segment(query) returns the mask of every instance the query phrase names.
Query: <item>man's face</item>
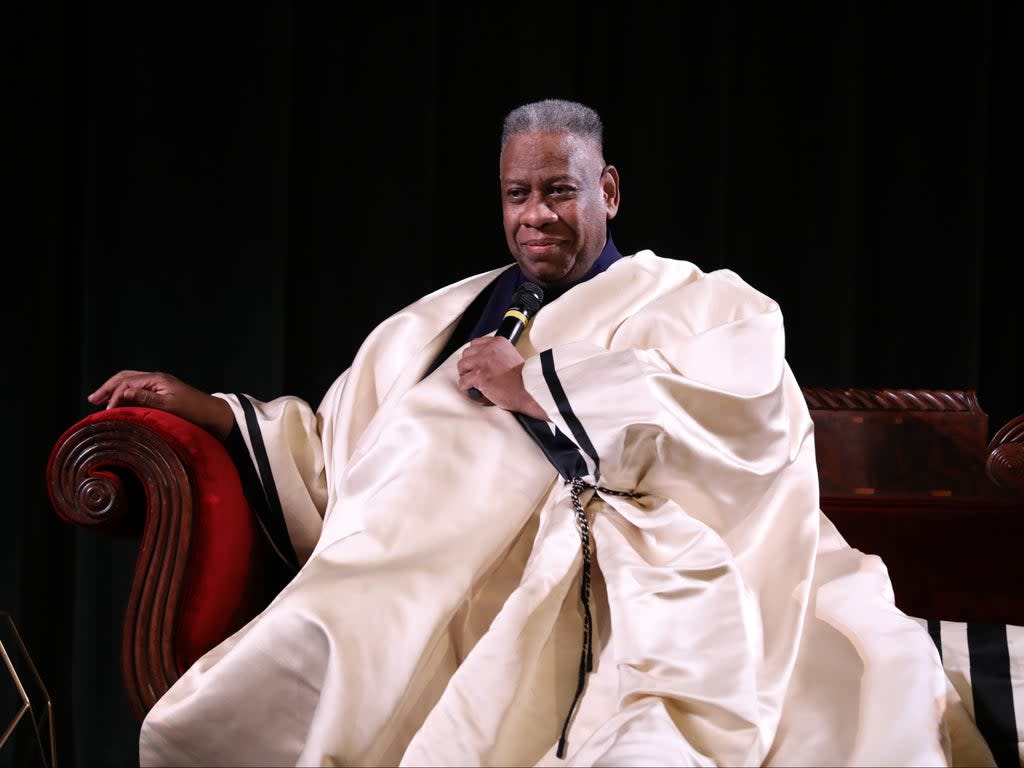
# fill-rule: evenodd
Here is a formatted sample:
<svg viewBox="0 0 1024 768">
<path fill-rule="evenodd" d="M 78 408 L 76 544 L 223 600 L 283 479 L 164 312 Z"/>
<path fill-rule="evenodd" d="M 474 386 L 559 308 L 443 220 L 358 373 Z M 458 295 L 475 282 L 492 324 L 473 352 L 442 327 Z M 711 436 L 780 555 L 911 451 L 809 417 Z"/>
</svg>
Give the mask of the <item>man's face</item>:
<svg viewBox="0 0 1024 768">
<path fill-rule="evenodd" d="M 568 284 L 584 275 L 600 254 L 605 244 L 607 221 L 616 215 L 619 199 L 618 174 L 614 167 L 605 165 L 601 155 L 594 143 L 568 135 L 548 133 L 528 133 L 511 138 L 502 152 L 500 160 L 500 180 L 504 228 L 508 247 L 527 278 L 544 286 Z"/>
</svg>

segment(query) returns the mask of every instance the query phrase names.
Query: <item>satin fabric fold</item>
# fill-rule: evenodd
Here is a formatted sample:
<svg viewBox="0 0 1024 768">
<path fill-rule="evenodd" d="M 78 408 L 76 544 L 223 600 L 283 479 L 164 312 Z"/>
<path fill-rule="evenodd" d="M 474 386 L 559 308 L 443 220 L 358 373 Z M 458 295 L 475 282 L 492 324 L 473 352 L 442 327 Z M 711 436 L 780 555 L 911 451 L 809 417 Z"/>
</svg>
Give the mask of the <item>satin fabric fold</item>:
<svg viewBox="0 0 1024 768">
<path fill-rule="evenodd" d="M 527 359 L 523 381 L 557 427 L 589 455 L 590 483 L 639 494 L 635 500 L 591 490 L 584 495 L 594 546 L 595 665 L 569 729 L 567 760 L 555 758 L 555 745 L 576 686 L 582 628 L 579 588 L 582 557 L 569 489 L 510 413 L 469 400 L 457 390 L 456 353 L 421 381 L 458 317 L 498 270 L 455 283 L 405 308 L 374 331 L 315 411 L 294 397 L 253 404 L 269 462 L 295 548 L 306 559 L 297 576 L 265 611 L 194 665 L 149 713 L 140 736 L 141 765 L 955 765 L 954 745 L 977 747 L 980 737 L 964 719 L 948 717 L 949 688 L 927 632 L 895 608 L 883 562 L 848 547 L 818 508 L 813 428 L 802 394 L 785 361 L 783 317 L 777 305 L 729 271 L 705 273 L 692 264 L 639 252 L 545 306 L 517 345 Z M 240 399 L 222 394 L 242 419 Z"/>
</svg>

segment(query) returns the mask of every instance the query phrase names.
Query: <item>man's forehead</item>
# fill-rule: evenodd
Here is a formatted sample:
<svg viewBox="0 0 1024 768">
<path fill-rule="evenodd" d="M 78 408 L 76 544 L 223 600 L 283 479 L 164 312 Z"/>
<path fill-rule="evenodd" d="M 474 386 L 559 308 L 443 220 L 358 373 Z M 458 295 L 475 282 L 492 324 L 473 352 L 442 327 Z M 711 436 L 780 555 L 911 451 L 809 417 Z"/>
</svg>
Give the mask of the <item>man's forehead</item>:
<svg viewBox="0 0 1024 768">
<path fill-rule="evenodd" d="M 602 165 L 595 143 L 572 134 L 528 133 L 512 137 L 500 155 L 500 170 L 502 179 L 506 181 L 522 178 L 551 180 L 575 178 L 586 171 L 589 165 Z"/>
</svg>

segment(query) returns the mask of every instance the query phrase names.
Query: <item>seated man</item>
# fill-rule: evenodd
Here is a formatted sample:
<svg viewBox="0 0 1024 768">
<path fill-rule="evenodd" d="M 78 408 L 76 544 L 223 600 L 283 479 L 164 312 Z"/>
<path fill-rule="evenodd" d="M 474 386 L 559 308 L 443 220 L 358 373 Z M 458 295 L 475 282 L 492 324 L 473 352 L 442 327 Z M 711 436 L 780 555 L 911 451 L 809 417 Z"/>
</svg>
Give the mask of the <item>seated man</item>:
<svg viewBox="0 0 1024 768">
<path fill-rule="evenodd" d="M 607 232 L 620 203 L 619 173 L 603 156 L 602 124 L 594 110 L 574 102 L 547 100 L 521 106 L 506 115 L 501 138 L 500 183 L 505 235 L 515 263 L 446 286 L 396 313 L 374 330 L 316 409 L 291 396 L 263 403 L 243 394 L 204 394 L 167 374 L 121 371 L 89 397 L 94 404 L 155 406 L 191 419 L 225 440 L 259 487 L 257 508 L 280 553 L 298 568 L 293 580 L 260 615 L 197 662 L 152 709 L 141 728 L 141 765 L 902 765 L 991 764 L 991 756 L 952 695 L 930 637 L 895 607 L 884 563 L 849 547 L 819 510 L 813 426 L 801 391 L 785 360 L 783 320 L 778 305 L 728 270 L 711 272 L 646 251 L 623 257 Z M 495 331 L 522 283 L 541 288 L 544 302 L 517 343 Z"/>
</svg>

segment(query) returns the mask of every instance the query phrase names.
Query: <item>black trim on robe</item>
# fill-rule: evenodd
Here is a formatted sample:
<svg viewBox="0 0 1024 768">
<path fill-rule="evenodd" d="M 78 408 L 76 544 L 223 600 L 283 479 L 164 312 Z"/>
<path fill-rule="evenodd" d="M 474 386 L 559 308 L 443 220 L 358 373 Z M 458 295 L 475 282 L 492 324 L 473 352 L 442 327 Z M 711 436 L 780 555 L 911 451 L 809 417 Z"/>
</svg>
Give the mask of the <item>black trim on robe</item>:
<svg viewBox="0 0 1024 768">
<path fill-rule="evenodd" d="M 565 481 L 569 482 L 575 477 L 585 477 L 588 473 L 586 463 L 581 454 L 578 447 L 557 428 L 552 433 L 552 427 L 545 421 L 539 420 L 522 413 L 514 413 L 514 415 L 526 431 L 534 440 Z"/>
<path fill-rule="evenodd" d="M 297 572 L 299 566 L 298 559 L 290 538 L 257 418 L 252 403 L 243 394 L 236 394 L 245 416 L 256 464 L 254 465 L 240 428 L 236 421 L 224 443 L 238 470 L 244 494 L 271 544 L 284 563 Z M 259 465 L 259 474 L 255 469 Z M 265 481 L 260 481 L 261 474 Z"/>
<path fill-rule="evenodd" d="M 599 464 L 599 457 L 595 448 L 586 431 L 573 410 L 555 369 L 552 350 L 548 349 L 540 352 L 540 359 L 543 376 L 554 399 L 559 411 L 566 423 L 580 448 L 590 457 L 594 464 L 593 472 L 595 480 L 600 477 Z"/>
</svg>

